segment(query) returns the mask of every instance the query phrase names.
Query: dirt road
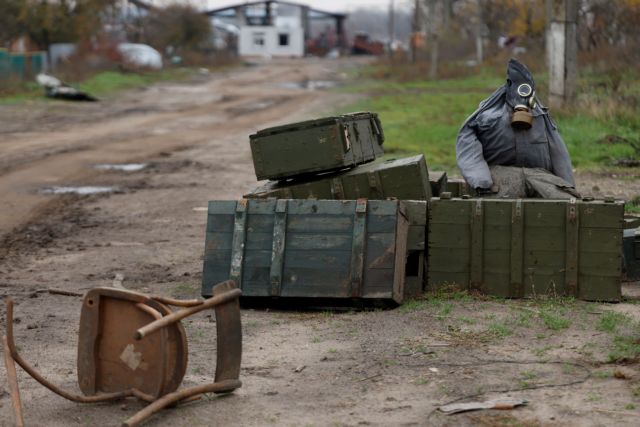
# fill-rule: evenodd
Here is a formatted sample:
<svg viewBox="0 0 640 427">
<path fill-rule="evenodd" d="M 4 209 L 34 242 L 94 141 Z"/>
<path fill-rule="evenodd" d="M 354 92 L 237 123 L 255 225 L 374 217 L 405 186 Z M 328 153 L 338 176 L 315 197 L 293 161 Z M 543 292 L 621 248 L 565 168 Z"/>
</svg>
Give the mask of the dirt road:
<svg viewBox="0 0 640 427">
<path fill-rule="evenodd" d="M 192 299 L 199 294 L 207 200 L 236 199 L 255 186 L 247 135 L 269 125 L 320 116 L 353 102 L 355 95 L 311 89 L 317 81 L 342 82 L 354 61 L 291 60 L 200 76 L 190 82 L 162 84 L 94 104 L 62 104 L 57 102 L 25 106 L 0 106 L 0 223 L 0 295 L 16 298 L 16 340 L 25 357 L 53 382 L 77 391 L 75 364 L 80 298 L 38 292 L 52 287 L 82 292 L 97 286 L 111 286 L 117 274 L 125 277 L 121 284 L 130 289 Z M 640 375 L 636 360 L 623 365 L 607 363 L 622 338 L 633 335 L 640 317 L 637 295 L 616 306 L 567 301 L 503 301 L 456 294 L 410 303 L 396 310 L 340 313 L 243 310 L 244 352 L 242 374 L 243 387 L 229 397 L 215 397 L 155 416 L 147 426 L 278 425 L 635 425 L 640 414 Z M 78 405 L 53 395 L 23 373 L 18 372 L 28 426 L 116 425 L 142 407 L 134 401 L 111 405 Z M 204 313 L 184 321 L 189 338 L 190 358 L 185 385 L 209 382 L 214 369 L 215 327 Z M 435 411 L 438 404 L 478 393 L 481 399 L 507 394 L 528 399 L 530 404 L 522 409 L 445 416 Z M 3 367 L 0 372 L 0 426 L 11 426 L 13 418 Z M 113 191 L 86 196 L 49 194 L 43 191 L 71 186 L 104 187 Z M 145 167 L 136 171 L 100 170 L 96 164 L 142 163 Z M 4 306 L 0 306 L 0 328 L 4 329 Z M 632 296 L 636 288 L 629 286 L 625 291 Z"/>
</svg>

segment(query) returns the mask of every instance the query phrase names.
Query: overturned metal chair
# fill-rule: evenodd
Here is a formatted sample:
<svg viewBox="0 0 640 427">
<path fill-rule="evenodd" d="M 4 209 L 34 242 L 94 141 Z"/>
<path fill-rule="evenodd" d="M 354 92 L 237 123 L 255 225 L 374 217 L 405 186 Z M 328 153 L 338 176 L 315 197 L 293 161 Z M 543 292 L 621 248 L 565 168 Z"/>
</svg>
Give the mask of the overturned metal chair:
<svg viewBox="0 0 640 427">
<path fill-rule="evenodd" d="M 61 389 L 44 378 L 19 355 L 13 336 L 13 300 L 7 299 L 5 354 L 9 382 L 16 418 L 16 425 L 23 425 L 22 411 L 15 373 L 14 361 L 36 380 L 55 393 L 69 400 L 84 403 L 112 401 L 128 397 L 134 397 L 151 403 L 124 422 L 123 426 L 136 426 L 153 414 L 168 406 L 197 399 L 204 393 L 228 393 L 242 386 L 239 380 L 242 344 L 239 298 L 241 292 L 232 280 L 217 284 L 213 289 L 213 297 L 205 300 L 179 300 L 147 295 L 127 290 L 111 288 L 94 288 L 85 295 L 81 313 L 77 361 L 79 386 L 84 395 L 73 394 Z M 186 334 L 179 320 L 208 308 L 215 308 L 217 335 L 217 360 L 215 378 L 213 383 L 177 390 L 183 379 L 187 365 L 188 349 Z M 184 307 L 173 313 L 168 305 Z"/>
</svg>

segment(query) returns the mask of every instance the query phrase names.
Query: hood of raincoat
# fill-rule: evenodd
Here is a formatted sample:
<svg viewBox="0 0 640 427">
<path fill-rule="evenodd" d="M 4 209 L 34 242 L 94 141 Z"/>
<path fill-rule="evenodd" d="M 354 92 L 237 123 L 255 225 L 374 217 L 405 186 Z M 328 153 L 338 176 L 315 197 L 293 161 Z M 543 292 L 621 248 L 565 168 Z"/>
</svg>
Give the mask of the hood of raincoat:
<svg viewBox="0 0 640 427">
<path fill-rule="evenodd" d="M 508 64 L 507 71 L 506 96 L 506 101 L 511 108 L 521 105 L 525 106 L 530 109 L 533 109 L 535 105 L 535 85 L 533 77 L 531 73 L 525 65 L 514 59 L 511 59 Z"/>
</svg>

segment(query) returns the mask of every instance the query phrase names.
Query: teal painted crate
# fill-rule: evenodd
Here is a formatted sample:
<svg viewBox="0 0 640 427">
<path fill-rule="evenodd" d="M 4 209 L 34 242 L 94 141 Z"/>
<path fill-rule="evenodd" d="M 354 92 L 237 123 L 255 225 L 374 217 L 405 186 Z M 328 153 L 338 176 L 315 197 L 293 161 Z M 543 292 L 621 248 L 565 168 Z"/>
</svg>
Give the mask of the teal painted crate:
<svg viewBox="0 0 640 427">
<path fill-rule="evenodd" d="M 212 284 L 229 279 L 235 280 L 243 293 L 243 298 L 282 298 L 372 300 L 401 303 L 404 296 L 404 285 L 408 223 L 402 202 L 387 200 L 348 200 L 344 201 L 326 200 L 245 200 L 238 201 L 209 201 L 203 269 L 202 294 L 210 297 Z"/>
<path fill-rule="evenodd" d="M 10 74 L 9 54 L 7 50 L 5 49 L 0 49 L 0 78 L 8 78 Z"/>
</svg>

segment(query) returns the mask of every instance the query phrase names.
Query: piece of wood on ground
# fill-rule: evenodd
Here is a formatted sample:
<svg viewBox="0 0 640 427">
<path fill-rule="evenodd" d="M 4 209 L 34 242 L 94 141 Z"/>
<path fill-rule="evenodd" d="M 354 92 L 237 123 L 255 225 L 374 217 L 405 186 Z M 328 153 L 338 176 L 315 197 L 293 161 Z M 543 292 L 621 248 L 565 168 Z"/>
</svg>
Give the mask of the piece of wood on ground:
<svg viewBox="0 0 640 427">
<path fill-rule="evenodd" d="M 513 409 L 519 406 L 525 405 L 529 402 L 523 399 L 511 398 L 506 397 L 504 398 L 498 398 L 480 402 L 476 401 L 470 402 L 454 403 L 438 407 L 440 411 L 450 415 L 463 412 L 487 409 L 498 409 L 502 410 Z"/>
</svg>

